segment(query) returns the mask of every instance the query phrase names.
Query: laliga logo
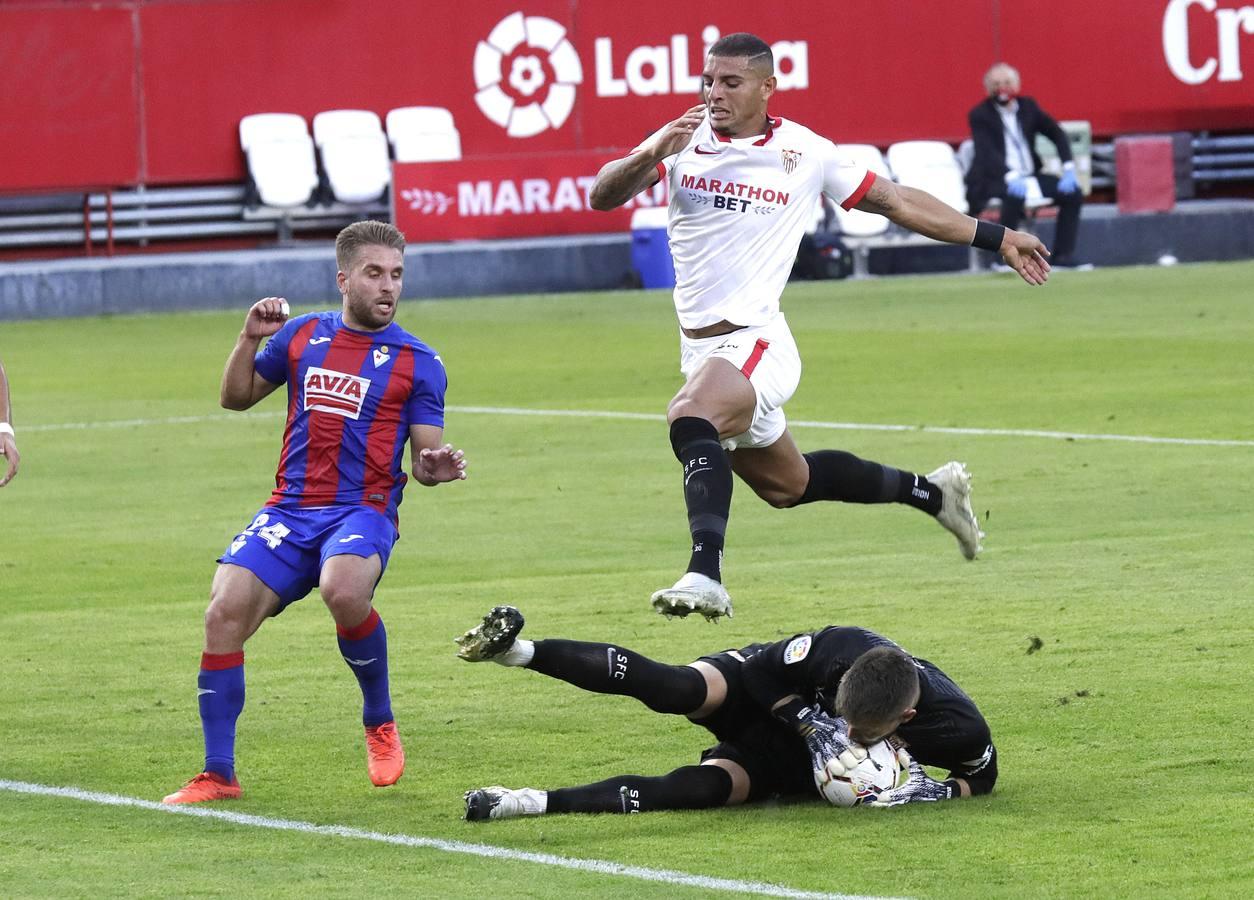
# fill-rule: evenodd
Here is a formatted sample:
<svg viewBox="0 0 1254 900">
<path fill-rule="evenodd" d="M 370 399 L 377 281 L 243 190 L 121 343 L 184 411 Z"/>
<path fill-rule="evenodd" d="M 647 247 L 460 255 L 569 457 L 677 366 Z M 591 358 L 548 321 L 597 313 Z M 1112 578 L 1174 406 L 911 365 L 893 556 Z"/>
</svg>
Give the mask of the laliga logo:
<svg viewBox="0 0 1254 900">
<path fill-rule="evenodd" d="M 563 125 L 573 108 L 577 86 L 583 79 L 582 65 L 562 26 L 550 19 L 516 12 L 499 21 L 485 41 L 480 41 L 475 52 L 473 65 L 477 92 L 475 98 L 477 105 L 488 119 L 504 128 L 510 137 L 529 137 Z"/>
</svg>

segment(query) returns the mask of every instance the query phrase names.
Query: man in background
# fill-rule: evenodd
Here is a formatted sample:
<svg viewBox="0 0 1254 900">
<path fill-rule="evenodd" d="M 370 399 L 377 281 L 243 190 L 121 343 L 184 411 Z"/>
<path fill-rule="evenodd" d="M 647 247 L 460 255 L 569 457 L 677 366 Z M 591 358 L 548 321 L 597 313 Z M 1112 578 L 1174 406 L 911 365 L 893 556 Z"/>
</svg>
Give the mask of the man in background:
<svg viewBox="0 0 1254 900">
<path fill-rule="evenodd" d="M 1059 210 L 1051 265 L 1077 268 L 1081 263 L 1076 256 L 1076 245 L 1082 197 L 1069 140 L 1055 120 L 1043 110 L 1033 98 L 1020 95 L 1020 77 L 1018 71 L 1006 63 L 997 63 L 983 76 L 987 98 L 971 110 L 968 117 L 974 148 L 973 160 L 967 175 L 968 200 L 970 212 L 976 216 L 995 199 L 1000 200 L 1000 223 L 1010 229 L 1018 228 L 1028 202 L 1051 198 Z M 1044 134 L 1055 146 L 1062 164 L 1061 177 L 1042 172 L 1042 162 L 1035 149 L 1037 134 Z M 1033 190 L 1032 178 L 1040 189 Z"/>
</svg>

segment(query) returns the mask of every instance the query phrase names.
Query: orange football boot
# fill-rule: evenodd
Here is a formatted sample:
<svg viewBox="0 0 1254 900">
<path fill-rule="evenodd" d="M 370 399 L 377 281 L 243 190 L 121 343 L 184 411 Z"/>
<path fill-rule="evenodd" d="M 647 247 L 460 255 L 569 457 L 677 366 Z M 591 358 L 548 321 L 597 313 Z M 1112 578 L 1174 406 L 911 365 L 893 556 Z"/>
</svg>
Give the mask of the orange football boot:
<svg viewBox="0 0 1254 900">
<path fill-rule="evenodd" d="M 374 786 L 387 786 L 396 783 L 404 773 L 405 757 L 395 722 L 388 722 L 374 727 L 367 727 L 365 731 L 369 776 Z"/>
<path fill-rule="evenodd" d="M 241 795 L 241 788 L 236 778 L 228 783 L 215 773 L 202 772 L 189 781 L 179 790 L 163 798 L 164 804 L 185 804 L 220 800 L 239 799 Z"/>
</svg>

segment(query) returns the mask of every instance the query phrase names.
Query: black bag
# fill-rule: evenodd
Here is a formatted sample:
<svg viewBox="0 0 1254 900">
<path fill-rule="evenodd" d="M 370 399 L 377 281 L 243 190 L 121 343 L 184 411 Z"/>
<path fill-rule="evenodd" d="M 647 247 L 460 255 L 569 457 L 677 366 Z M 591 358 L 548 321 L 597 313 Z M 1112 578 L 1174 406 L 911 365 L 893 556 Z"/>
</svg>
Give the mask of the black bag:
<svg viewBox="0 0 1254 900">
<path fill-rule="evenodd" d="M 791 276 L 795 280 L 809 280 L 842 279 L 847 277 L 853 272 L 853 259 L 852 254 L 838 235 L 830 232 L 817 232 L 813 235 L 807 234 L 802 237 Z"/>
</svg>

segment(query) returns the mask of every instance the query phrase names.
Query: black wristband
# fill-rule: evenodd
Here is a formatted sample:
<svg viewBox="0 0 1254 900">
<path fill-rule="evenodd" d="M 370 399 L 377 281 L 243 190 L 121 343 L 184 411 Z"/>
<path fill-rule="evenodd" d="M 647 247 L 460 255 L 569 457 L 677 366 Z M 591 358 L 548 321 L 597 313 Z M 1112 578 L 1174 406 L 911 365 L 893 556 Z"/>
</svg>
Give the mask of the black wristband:
<svg viewBox="0 0 1254 900">
<path fill-rule="evenodd" d="M 962 796 L 961 785 L 956 779 L 950 778 L 941 783 L 950 788 L 950 794 L 949 799 L 957 799 Z"/>
<path fill-rule="evenodd" d="M 977 227 L 971 245 L 979 249 L 995 252 L 999 251 L 1006 230 L 1005 226 L 977 219 Z"/>
</svg>

